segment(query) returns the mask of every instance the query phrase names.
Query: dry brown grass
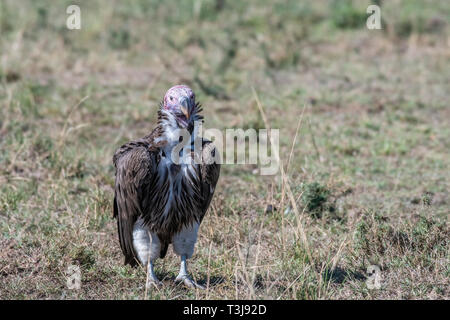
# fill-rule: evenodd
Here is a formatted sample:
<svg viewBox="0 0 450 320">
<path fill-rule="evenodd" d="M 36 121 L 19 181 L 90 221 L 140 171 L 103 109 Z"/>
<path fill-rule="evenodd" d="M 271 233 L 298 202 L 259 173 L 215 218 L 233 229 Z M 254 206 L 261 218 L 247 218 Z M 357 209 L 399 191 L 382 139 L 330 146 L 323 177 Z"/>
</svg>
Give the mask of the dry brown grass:
<svg viewBox="0 0 450 320">
<path fill-rule="evenodd" d="M 208 0 L 196 12 L 188 0 L 179 11 L 171 0 L 162 4 L 95 2 L 82 5 L 83 25 L 81 32 L 64 29 L 64 4 L 4 1 L 0 5 L 0 214 L 0 298 L 5 299 L 375 299 L 449 299 L 449 277 L 449 174 L 448 81 L 450 52 L 448 23 L 438 19 L 450 11 L 447 1 L 437 2 L 425 7 L 417 1 L 391 1 L 383 6 L 386 29 L 381 32 L 333 25 L 332 1 L 322 1 L 309 5 L 295 1 L 264 6 L 256 2 L 228 4 L 218 13 Z M 172 283 L 180 263 L 170 249 L 167 258 L 157 263 L 157 273 L 166 285 L 145 291 L 145 271 L 123 266 L 111 206 L 114 176 L 111 160 L 113 152 L 122 142 L 146 135 L 155 123 L 158 103 L 167 88 L 180 81 L 193 87 L 204 107 L 206 127 L 280 128 L 280 162 L 284 165 L 278 176 L 266 177 L 253 174 L 255 166 L 223 166 L 216 194 L 202 228 L 190 269 L 197 280 L 207 285 L 207 291 L 193 291 Z M 81 265 L 82 285 L 80 291 L 66 289 L 66 269 L 71 264 Z M 373 263 L 382 268 L 382 289 L 368 290 L 366 268 Z M 314 210 L 308 205 L 312 200 L 319 204 Z"/>
</svg>

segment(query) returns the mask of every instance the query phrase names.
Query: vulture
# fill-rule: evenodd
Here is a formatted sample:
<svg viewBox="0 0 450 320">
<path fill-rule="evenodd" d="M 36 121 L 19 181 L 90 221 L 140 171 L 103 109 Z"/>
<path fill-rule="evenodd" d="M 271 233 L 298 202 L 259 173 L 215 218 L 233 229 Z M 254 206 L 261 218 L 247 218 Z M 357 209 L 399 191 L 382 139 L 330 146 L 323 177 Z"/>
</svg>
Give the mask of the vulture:
<svg viewBox="0 0 450 320">
<path fill-rule="evenodd" d="M 195 100 L 195 95 L 192 89 L 185 85 L 177 85 L 167 91 L 159 107 L 157 125 L 151 133 L 140 139 L 126 143 L 116 150 L 113 157 L 113 163 L 115 167 L 115 188 L 113 214 L 117 221 L 118 234 L 121 249 L 125 258 L 125 263 L 134 266 L 140 265 L 147 268 L 148 282 L 157 285 L 161 284 L 154 272 L 155 259 L 164 258 L 171 243 L 174 253 L 180 257 L 181 261 L 180 269 L 175 281 L 183 282 L 187 287 L 205 289 L 193 280 L 188 273 L 186 260 L 192 257 L 197 239 L 198 230 L 212 199 L 220 171 L 220 163 L 216 159 L 216 149 L 211 141 L 196 136 L 194 122 L 203 121 L 202 108 Z M 175 149 L 182 141 L 179 130 L 187 130 L 189 139 L 182 148 Z M 179 155 L 186 160 L 176 161 L 174 155 Z M 193 147 L 196 143 L 201 146 L 198 151 Z"/>
</svg>

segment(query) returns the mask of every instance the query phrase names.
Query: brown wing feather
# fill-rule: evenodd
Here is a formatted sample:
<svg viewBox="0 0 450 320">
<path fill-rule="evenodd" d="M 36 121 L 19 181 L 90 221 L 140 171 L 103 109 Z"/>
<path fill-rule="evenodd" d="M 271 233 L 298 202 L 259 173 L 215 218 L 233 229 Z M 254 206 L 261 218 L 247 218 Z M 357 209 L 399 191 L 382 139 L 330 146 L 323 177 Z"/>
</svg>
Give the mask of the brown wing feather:
<svg viewBox="0 0 450 320">
<path fill-rule="evenodd" d="M 133 238 L 132 233 L 134 224 L 138 218 L 142 213 L 147 211 L 146 207 L 147 203 L 145 196 L 152 186 L 153 177 L 156 166 L 156 152 L 152 151 L 151 145 L 146 140 L 138 140 L 140 141 L 129 142 L 118 149 L 113 157 L 113 161 L 116 168 L 115 193 L 114 204 L 114 217 L 117 218 L 117 222 L 120 244 L 123 253 L 125 257 L 125 264 L 137 265 L 136 255 L 133 245 Z"/>
<path fill-rule="evenodd" d="M 114 216 L 117 220 L 120 245 L 125 258 L 125 264 L 137 265 L 137 260 L 133 245 L 132 233 L 134 224 L 139 217 L 143 217 L 146 224 L 157 233 L 163 244 L 160 257 L 164 256 L 173 233 L 178 231 L 184 224 L 188 223 L 197 215 L 196 221 L 201 222 L 211 202 L 220 173 L 220 164 L 214 162 L 216 149 L 210 141 L 204 141 L 202 153 L 202 163 L 199 167 L 199 184 L 190 184 L 193 191 L 191 199 L 180 199 L 180 208 L 173 208 L 174 212 L 183 212 L 181 218 L 174 214 L 170 214 L 171 220 L 164 219 L 160 214 L 163 210 L 167 196 L 166 188 L 169 180 L 165 177 L 166 171 L 162 171 L 164 176 L 159 176 L 157 170 L 160 159 L 159 151 L 160 145 L 153 144 L 153 134 L 142 139 L 125 144 L 116 151 L 113 160 L 116 170 L 114 209 Z M 187 195 L 183 192 L 182 197 Z M 183 189 L 188 187 L 184 185 Z"/>
<path fill-rule="evenodd" d="M 201 191 L 203 200 L 202 205 L 202 213 L 200 218 L 200 222 L 201 222 L 209 206 L 213 196 L 215 189 L 220 173 L 220 164 L 214 161 L 217 151 L 213 143 L 209 141 L 203 141 L 202 158 L 202 164 L 200 165 L 201 177 Z"/>
</svg>

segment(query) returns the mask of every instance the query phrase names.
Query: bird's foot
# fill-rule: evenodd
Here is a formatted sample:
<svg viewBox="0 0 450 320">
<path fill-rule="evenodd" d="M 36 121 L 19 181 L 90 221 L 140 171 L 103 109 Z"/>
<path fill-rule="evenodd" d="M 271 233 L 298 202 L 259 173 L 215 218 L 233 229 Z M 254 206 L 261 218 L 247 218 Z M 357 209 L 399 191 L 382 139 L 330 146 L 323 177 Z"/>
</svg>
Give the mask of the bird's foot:
<svg viewBox="0 0 450 320">
<path fill-rule="evenodd" d="M 176 277 L 175 282 L 178 283 L 183 282 L 187 287 L 191 288 L 195 288 L 203 290 L 206 288 L 204 286 L 199 284 L 192 279 L 188 274 L 180 274 Z"/>
<path fill-rule="evenodd" d="M 162 286 L 163 283 L 155 276 L 149 275 L 148 279 L 147 280 L 147 287 L 151 287 L 154 286 L 158 288 Z"/>
<path fill-rule="evenodd" d="M 160 288 L 162 287 L 163 283 L 160 281 L 148 280 L 147 283 L 147 288 L 153 287 Z"/>
</svg>

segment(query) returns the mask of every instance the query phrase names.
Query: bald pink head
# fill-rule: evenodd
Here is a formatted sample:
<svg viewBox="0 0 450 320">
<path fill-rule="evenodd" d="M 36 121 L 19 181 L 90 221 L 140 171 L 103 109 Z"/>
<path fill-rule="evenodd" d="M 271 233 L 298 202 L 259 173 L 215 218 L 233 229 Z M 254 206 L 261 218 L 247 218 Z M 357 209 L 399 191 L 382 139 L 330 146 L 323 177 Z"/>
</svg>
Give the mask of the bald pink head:
<svg viewBox="0 0 450 320">
<path fill-rule="evenodd" d="M 186 99 L 192 101 L 186 101 L 195 104 L 195 95 L 192 89 L 189 87 L 185 85 L 176 85 L 169 89 L 166 93 L 164 97 L 163 106 L 165 109 L 172 110 L 176 110 L 177 107 Z"/>
<path fill-rule="evenodd" d="M 185 85 L 176 85 L 169 89 L 164 96 L 162 108 L 172 113 L 176 118 L 179 124 L 183 127 L 187 127 L 195 110 L 195 95 L 192 89 Z"/>
</svg>

